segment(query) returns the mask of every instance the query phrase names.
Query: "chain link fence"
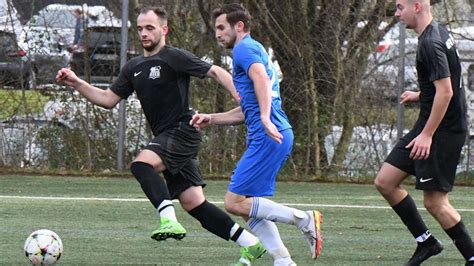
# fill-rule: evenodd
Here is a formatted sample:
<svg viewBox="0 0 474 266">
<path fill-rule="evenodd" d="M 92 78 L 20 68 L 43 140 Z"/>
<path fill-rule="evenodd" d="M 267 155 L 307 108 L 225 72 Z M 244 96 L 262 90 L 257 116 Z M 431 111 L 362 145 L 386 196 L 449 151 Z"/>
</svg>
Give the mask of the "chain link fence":
<svg viewBox="0 0 474 266">
<path fill-rule="evenodd" d="M 334 1 L 249 1 L 242 1 L 253 16 L 252 35 L 266 46 L 274 61 L 281 69 L 280 82 L 284 108 L 294 128 L 295 142 L 292 155 L 284 168 L 282 177 L 296 180 L 325 179 L 334 180 L 342 178 L 356 181 L 373 177 L 397 139 L 397 78 L 400 66 L 398 26 L 393 17 L 394 3 L 387 1 Z M 110 86 L 119 71 L 121 13 L 119 1 L 36 1 L 27 8 L 22 1 L 4 0 L 0 17 L 0 43 L 3 47 L 0 57 L 0 66 L 10 65 L 0 70 L 0 166 L 18 169 L 61 169 L 79 171 L 114 171 L 117 159 L 118 109 L 107 110 L 94 106 L 72 90 L 54 83 L 55 73 L 62 67 L 70 67 L 86 81 L 103 88 Z M 213 8 L 226 1 L 211 0 L 175 1 L 136 1 L 130 1 L 128 59 L 141 53 L 141 47 L 135 27 L 138 6 L 153 4 L 165 5 L 170 14 L 168 43 L 186 49 L 207 60 L 230 70 L 231 53 L 218 46 L 215 41 L 211 15 Z M 448 22 L 458 46 L 462 64 L 470 117 L 474 117 L 474 22 L 469 1 L 458 0 L 433 4 L 434 13 L 443 22 Z M 212 127 L 203 131 L 203 142 L 200 158 L 202 170 L 206 175 L 229 176 L 246 146 L 244 126 L 226 127 Z M 191 93 L 192 107 L 201 112 L 219 112 L 229 110 L 235 106 L 230 96 L 211 79 L 193 79 Z M 152 137 L 137 99 L 133 96 L 127 101 L 125 161 L 129 162 Z M 416 90 L 416 70 L 414 64 L 416 37 L 407 32 L 405 66 L 405 89 Z M 467 174 L 474 164 L 469 137 L 458 171 L 468 180 Z M 405 107 L 405 128 L 409 129 L 419 114 L 416 105 Z M 79 40 L 74 36 L 81 31 Z"/>
</svg>

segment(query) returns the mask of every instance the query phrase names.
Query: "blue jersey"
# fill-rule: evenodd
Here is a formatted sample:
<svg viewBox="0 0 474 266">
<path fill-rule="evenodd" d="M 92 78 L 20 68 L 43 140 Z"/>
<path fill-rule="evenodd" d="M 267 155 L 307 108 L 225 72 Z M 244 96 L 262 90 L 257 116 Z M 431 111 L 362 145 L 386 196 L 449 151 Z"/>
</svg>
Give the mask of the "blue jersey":
<svg viewBox="0 0 474 266">
<path fill-rule="evenodd" d="M 233 81 L 241 99 L 241 107 L 245 117 L 245 122 L 247 129 L 247 139 L 255 139 L 264 136 L 266 132 L 261 122 L 259 105 L 252 81 L 248 74 L 251 65 L 255 63 L 260 63 L 264 65 L 267 73 L 272 83 L 272 99 L 270 119 L 280 131 L 291 128 L 289 121 L 281 106 L 281 102 L 279 84 L 277 73 L 272 63 L 269 59 L 268 54 L 262 45 L 247 35 L 233 48 Z"/>
</svg>

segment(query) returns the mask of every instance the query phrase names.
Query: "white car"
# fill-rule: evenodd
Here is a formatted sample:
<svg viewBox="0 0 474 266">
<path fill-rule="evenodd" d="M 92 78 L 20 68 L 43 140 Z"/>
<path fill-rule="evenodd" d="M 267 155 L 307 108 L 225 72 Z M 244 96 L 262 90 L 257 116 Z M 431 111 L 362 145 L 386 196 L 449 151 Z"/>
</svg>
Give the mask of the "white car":
<svg viewBox="0 0 474 266">
<path fill-rule="evenodd" d="M 379 94 L 390 99 L 396 99 L 398 86 L 398 80 L 401 57 L 399 53 L 399 40 L 392 40 L 389 42 L 385 42 L 381 43 L 376 51 L 370 56 L 368 66 L 362 85 L 363 88 Z M 405 41 L 405 55 L 404 53 L 405 63 L 404 72 L 405 80 L 403 86 L 404 90 L 417 90 L 418 86 L 417 82 L 416 59 L 417 38 L 407 38 Z"/>
<path fill-rule="evenodd" d="M 46 6 L 35 15 L 24 25 L 23 30 L 20 36 L 20 40 L 33 63 L 36 70 L 38 84 L 50 83 L 54 83 L 54 73 L 60 68 L 68 65 L 70 54 L 67 49 L 73 40 L 75 24 L 76 20 L 72 11 L 82 6 L 73 6 L 55 4 Z"/>
</svg>

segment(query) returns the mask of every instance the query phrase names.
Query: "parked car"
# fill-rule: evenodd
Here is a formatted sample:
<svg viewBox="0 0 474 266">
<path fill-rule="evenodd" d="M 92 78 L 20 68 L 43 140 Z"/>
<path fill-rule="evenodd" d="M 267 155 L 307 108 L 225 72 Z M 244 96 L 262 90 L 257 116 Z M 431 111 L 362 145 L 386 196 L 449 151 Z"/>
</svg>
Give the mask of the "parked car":
<svg viewBox="0 0 474 266">
<path fill-rule="evenodd" d="M 393 40 L 390 42 L 384 42 L 380 44 L 375 52 L 370 56 L 368 67 L 363 80 L 363 87 L 390 99 L 396 99 L 397 95 L 400 61 L 402 57 L 399 53 L 399 40 Z M 404 74 L 405 78 L 403 86 L 404 90 L 417 90 L 418 86 L 417 82 L 416 57 L 417 38 L 407 38 L 405 41 L 405 53 L 403 56 L 405 60 Z"/>
<path fill-rule="evenodd" d="M 51 4 L 42 9 L 28 21 L 25 25 L 20 38 L 28 55 L 31 59 L 37 75 L 37 84 L 54 83 L 54 73 L 60 68 L 68 65 L 70 54 L 67 50 L 68 45 L 72 43 L 75 25 L 76 20 L 73 13 L 75 9 L 82 8 L 82 6 L 76 5 Z"/>
<path fill-rule="evenodd" d="M 71 60 L 71 48 L 73 44 L 76 27 L 76 19 L 75 11 L 80 10 L 83 15 L 82 32 L 90 26 L 107 25 L 117 25 L 118 19 L 104 6 L 71 5 L 59 4 L 51 4 L 42 9 L 27 22 L 21 35 L 21 40 L 25 45 L 25 49 L 32 60 L 35 69 L 38 74 L 37 79 L 39 84 L 54 83 L 54 78 L 56 71 L 62 67 L 67 67 Z"/>
<path fill-rule="evenodd" d="M 40 115 L 34 116 L 25 116 L 19 115 L 0 122 L 0 152 L 1 164 L 6 165 L 14 165 L 22 167 L 29 166 L 34 166 L 39 167 L 44 166 L 46 161 L 52 159 L 48 157 L 48 151 L 55 151 L 64 146 L 59 136 L 55 135 L 55 138 L 50 141 L 45 141 L 41 138 L 52 134 L 57 134 L 59 130 L 66 134 L 71 129 L 64 124 L 56 120 L 50 120 L 45 117 Z"/>
<path fill-rule="evenodd" d="M 2 31 L 0 29 L 0 46 L 1 44 L 0 53 L 0 87 L 8 86 L 13 88 L 26 89 L 30 89 L 35 87 L 35 75 L 30 61 L 26 55 L 25 51 L 19 47 L 15 34 L 14 32 Z"/>
<path fill-rule="evenodd" d="M 89 75 L 91 76 L 91 82 L 96 83 L 102 83 L 111 84 L 113 77 L 118 75 L 120 68 L 121 31 L 122 22 L 109 11 L 105 8 L 103 12 L 99 12 L 101 15 L 90 21 L 85 30 L 81 45 L 72 51 L 72 56 L 70 64 L 72 69 L 79 75 L 83 77 Z M 138 54 L 129 42 L 127 53 L 127 60 Z M 130 27 L 129 21 L 127 26 Z"/>
<path fill-rule="evenodd" d="M 0 9 L 0 87 L 8 86 L 14 88 L 18 88 L 29 89 L 34 87 L 35 83 L 35 74 L 32 70 L 31 63 L 25 50 L 21 48 L 21 45 L 18 36 L 21 31 L 21 24 L 14 6 L 7 6 L 7 2 L 3 1 L 3 8 Z"/>
<path fill-rule="evenodd" d="M 72 55 L 71 66 L 78 76 L 85 76 L 89 70 L 90 72 L 92 82 L 106 82 L 110 83 L 114 77 L 119 75 L 120 67 L 121 31 L 121 27 L 103 26 L 93 26 L 87 28 L 84 34 L 85 36 L 83 45 L 77 49 L 73 51 Z M 133 49 L 129 49 L 127 53 L 128 60 L 129 59 L 137 54 Z"/>
</svg>

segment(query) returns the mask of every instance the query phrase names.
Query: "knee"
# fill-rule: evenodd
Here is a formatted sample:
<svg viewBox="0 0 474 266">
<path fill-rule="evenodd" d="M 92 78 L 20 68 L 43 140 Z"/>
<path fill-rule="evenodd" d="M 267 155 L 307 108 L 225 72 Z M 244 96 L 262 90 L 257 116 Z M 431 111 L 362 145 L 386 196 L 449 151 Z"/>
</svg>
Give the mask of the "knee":
<svg viewBox="0 0 474 266">
<path fill-rule="evenodd" d="M 194 199 L 182 200 L 180 197 L 180 204 L 184 210 L 188 212 L 192 210 L 201 205 L 204 201 L 205 200 L 198 199 Z"/>
<path fill-rule="evenodd" d="M 137 171 L 140 167 L 141 163 L 142 164 L 144 163 L 137 161 L 135 161 L 131 163 L 130 167 L 130 171 L 131 171 L 133 175 L 135 175 Z"/>
<path fill-rule="evenodd" d="M 144 162 L 138 161 L 133 161 L 130 166 L 130 170 L 137 180 L 141 180 L 139 179 L 142 178 L 144 174 L 143 173 L 154 169 L 153 168 L 150 164 Z"/>
<path fill-rule="evenodd" d="M 197 207 L 204 203 L 206 199 L 203 192 L 201 187 L 190 187 L 179 195 L 179 200 L 180 204 L 184 210 L 188 211 L 192 210 Z"/>
<path fill-rule="evenodd" d="M 433 215 L 439 214 L 439 213 L 443 212 L 444 208 L 445 210 L 447 206 L 446 202 L 433 200 L 432 198 L 426 198 L 425 196 L 424 201 L 424 206 L 429 213 Z"/>
<path fill-rule="evenodd" d="M 374 184 L 376 188 L 381 194 L 385 194 L 389 193 L 390 190 L 389 183 L 385 181 L 385 179 L 381 176 L 378 175 L 375 179 L 374 182 Z"/>
</svg>

